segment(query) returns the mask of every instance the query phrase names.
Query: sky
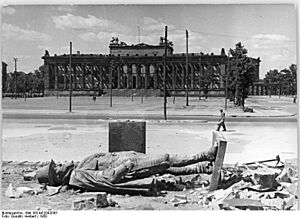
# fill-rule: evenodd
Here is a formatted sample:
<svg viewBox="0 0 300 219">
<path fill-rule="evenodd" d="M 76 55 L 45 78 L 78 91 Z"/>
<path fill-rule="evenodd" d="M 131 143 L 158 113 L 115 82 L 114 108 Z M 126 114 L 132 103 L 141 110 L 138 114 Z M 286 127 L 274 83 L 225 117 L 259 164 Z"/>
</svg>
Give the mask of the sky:
<svg viewBox="0 0 300 219">
<path fill-rule="evenodd" d="M 296 9 L 292 4 L 229 5 L 120 5 L 10 5 L 3 7 L 1 11 L 2 19 L 2 34 L 1 38 L 2 48 L 2 60 L 8 64 L 8 73 L 14 70 L 13 56 L 18 58 L 18 71 L 32 72 L 43 64 L 42 56 L 47 49 L 51 55 L 69 54 L 69 42 L 72 41 L 74 52 L 78 51 L 90 54 L 109 54 L 109 42 L 112 37 L 118 37 L 118 39 L 130 45 L 139 43 L 138 26 L 140 30 L 140 42 L 155 45 L 159 43 L 159 38 L 164 35 L 164 27 L 168 25 L 168 39 L 174 43 L 174 53 L 185 53 L 185 29 L 189 31 L 189 52 L 200 53 L 198 52 L 220 54 L 222 47 L 227 53 L 230 48 L 234 48 L 236 43 L 241 42 L 248 50 L 248 55 L 254 58 L 260 57 L 260 75 L 261 79 L 271 69 L 280 69 L 288 68 L 292 63 L 296 63 L 297 32 L 296 27 Z"/>
</svg>

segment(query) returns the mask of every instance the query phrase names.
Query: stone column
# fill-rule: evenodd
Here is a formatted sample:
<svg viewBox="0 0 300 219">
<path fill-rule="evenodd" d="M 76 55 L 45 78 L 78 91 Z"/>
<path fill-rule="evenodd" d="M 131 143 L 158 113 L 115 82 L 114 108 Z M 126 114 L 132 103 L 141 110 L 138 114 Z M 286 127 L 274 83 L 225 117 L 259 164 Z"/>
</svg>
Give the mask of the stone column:
<svg viewBox="0 0 300 219">
<path fill-rule="evenodd" d="M 44 95 L 47 96 L 49 95 L 49 88 L 50 90 L 49 80 L 50 76 L 49 78 L 50 69 L 49 64 L 44 63 Z"/>
<path fill-rule="evenodd" d="M 158 70 L 159 66 L 157 64 L 152 66 L 154 66 L 154 76 L 153 74 L 154 80 L 154 89 L 156 90 L 158 86 L 158 82 L 157 84 L 158 80 L 157 81 L 158 74 Z"/>
<path fill-rule="evenodd" d="M 136 64 L 136 88 L 138 89 L 142 88 L 141 77 L 141 65 L 140 64 Z"/>
<path fill-rule="evenodd" d="M 68 70 L 67 65 L 64 65 L 64 90 L 68 89 L 67 88 L 67 80 Z"/>
<path fill-rule="evenodd" d="M 208 74 L 213 75 L 214 71 L 213 66 L 212 64 L 209 64 L 208 69 Z M 213 84 L 211 81 L 210 84 L 209 88 L 212 89 Z"/>
<path fill-rule="evenodd" d="M 174 65 L 175 64 L 171 64 L 172 74 L 172 82 L 174 92 L 176 88 L 176 70 L 177 70 Z"/>
<path fill-rule="evenodd" d="M 54 89 L 57 90 L 58 88 L 58 66 L 55 64 L 53 64 L 54 76 L 55 77 L 54 80 L 55 80 Z"/>
<path fill-rule="evenodd" d="M 145 89 L 148 89 L 149 88 L 149 84 L 150 70 L 150 65 L 146 64 L 148 65 L 145 65 Z"/>
<path fill-rule="evenodd" d="M 121 70 L 119 64 L 117 67 L 117 74 L 118 78 L 117 76 L 118 80 L 117 83 L 117 88 L 120 89 L 121 87 Z"/>
<path fill-rule="evenodd" d="M 99 87 L 101 90 L 104 89 L 103 74 L 103 66 L 100 65 L 99 68 Z"/>
<path fill-rule="evenodd" d="M 74 65 L 73 68 L 73 73 L 74 71 L 73 76 L 73 87 L 75 91 L 77 87 L 77 73 L 76 75 L 77 69 L 77 65 Z"/>
<path fill-rule="evenodd" d="M 194 89 L 194 67 L 191 63 L 190 65 L 191 71 L 191 89 Z"/>
<path fill-rule="evenodd" d="M 181 77 L 182 75 L 181 82 L 181 89 L 184 89 L 185 87 L 185 67 L 181 64 L 180 63 L 181 73 Z"/>
<path fill-rule="evenodd" d="M 220 88 L 224 88 L 224 77 L 226 81 L 226 79 L 225 64 L 221 64 L 220 67 Z"/>
<path fill-rule="evenodd" d="M 91 69 L 91 76 L 92 86 L 92 90 L 96 89 L 95 88 L 94 74 L 94 67 L 92 64 Z"/>
<path fill-rule="evenodd" d="M 132 81 L 131 77 L 132 79 L 132 68 L 131 64 L 127 64 L 127 89 L 130 89 L 132 85 L 131 86 Z"/>
<path fill-rule="evenodd" d="M 84 85 L 86 85 L 85 81 L 86 69 L 86 65 L 84 64 L 81 65 L 82 75 L 82 90 L 83 90 L 87 87 Z"/>
</svg>

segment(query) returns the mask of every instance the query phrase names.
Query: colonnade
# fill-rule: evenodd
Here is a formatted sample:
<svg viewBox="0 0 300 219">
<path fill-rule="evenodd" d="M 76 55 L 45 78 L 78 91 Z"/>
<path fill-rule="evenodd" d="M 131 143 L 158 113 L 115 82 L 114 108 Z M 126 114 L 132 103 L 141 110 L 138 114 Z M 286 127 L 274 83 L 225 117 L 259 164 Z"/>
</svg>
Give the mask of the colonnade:
<svg viewBox="0 0 300 219">
<path fill-rule="evenodd" d="M 72 73 L 72 90 L 85 91 L 109 89 L 111 85 L 113 89 L 163 89 L 163 81 L 164 69 L 163 62 L 143 63 L 142 61 L 132 62 L 119 62 L 87 63 L 72 63 L 72 72 L 68 63 L 55 62 L 45 62 L 45 66 L 44 70 L 45 76 L 45 90 L 65 90 L 69 89 L 70 83 L 69 78 L 71 71 Z M 226 68 L 225 64 L 213 63 L 189 62 L 188 73 L 186 73 L 186 69 L 185 62 L 169 61 L 166 66 L 166 86 L 167 90 L 183 90 L 187 88 L 195 91 L 203 89 L 203 87 L 207 85 L 209 89 L 224 90 L 224 80 Z"/>
</svg>

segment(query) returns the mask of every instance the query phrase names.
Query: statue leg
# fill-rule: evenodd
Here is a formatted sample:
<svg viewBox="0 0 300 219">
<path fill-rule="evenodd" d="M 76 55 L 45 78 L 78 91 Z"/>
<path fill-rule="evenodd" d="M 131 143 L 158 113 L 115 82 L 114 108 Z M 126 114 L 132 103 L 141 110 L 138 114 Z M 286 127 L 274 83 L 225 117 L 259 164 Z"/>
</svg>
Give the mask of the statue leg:
<svg viewBox="0 0 300 219">
<path fill-rule="evenodd" d="M 179 167 L 186 166 L 192 164 L 198 163 L 204 161 L 214 161 L 216 157 L 217 151 L 217 147 L 213 147 L 208 150 L 194 155 L 177 155 L 179 154 L 173 155 L 169 155 L 169 160 L 171 163 L 171 167 Z"/>
</svg>

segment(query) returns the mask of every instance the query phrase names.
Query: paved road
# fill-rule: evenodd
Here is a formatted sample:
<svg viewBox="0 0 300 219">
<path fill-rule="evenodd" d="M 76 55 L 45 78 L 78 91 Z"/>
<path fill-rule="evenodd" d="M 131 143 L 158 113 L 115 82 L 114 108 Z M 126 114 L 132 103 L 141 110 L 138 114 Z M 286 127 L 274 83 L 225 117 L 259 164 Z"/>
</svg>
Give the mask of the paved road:
<svg viewBox="0 0 300 219">
<path fill-rule="evenodd" d="M 74 160 L 80 160 L 89 155 L 98 151 L 108 152 L 108 121 L 100 120 L 71 120 L 51 119 L 47 120 L 41 119 L 30 120 L 26 119 L 22 120 L 6 119 L 3 124 L 2 156 L 3 160 L 17 160 L 21 161 L 28 160 L 49 160 L 52 158 L 57 161 Z M 278 154 L 282 159 L 297 158 L 297 123 L 293 122 L 270 122 L 266 123 L 258 122 L 245 122 L 227 122 L 228 131 L 223 133 L 228 141 L 228 146 L 225 159 L 226 163 L 246 162 L 256 160 L 261 160 L 274 158 Z M 179 153 L 192 154 L 203 150 L 211 146 L 212 131 L 216 129 L 216 122 L 210 121 L 204 123 L 200 121 L 184 122 L 178 120 L 166 123 L 155 121 L 147 122 L 146 137 L 147 153 Z"/>
<path fill-rule="evenodd" d="M 143 114 L 140 115 L 136 114 L 129 115 L 127 114 L 108 115 L 92 114 L 82 114 L 70 113 L 60 114 L 62 113 L 56 114 L 42 114 L 20 113 L 3 113 L 3 119 L 76 119 L 83 120 L 81 119 L 91 120 L 95 120 L 102 119 L 100 120 L 115 119 L 133 119 L 156 120 L 164 120 L 163 115 L 155 114 L 149 114 L 151 115 Z M 227 116 L 226 120 L 232 122 L 297 122 L 297 116 L 258 116 L 260 117 L 254 116 Z M 195 120 L 216 121 L 219 119 L 219 116 L 209 115 L 167 115 L 167 120 Z"/>
</svg>

